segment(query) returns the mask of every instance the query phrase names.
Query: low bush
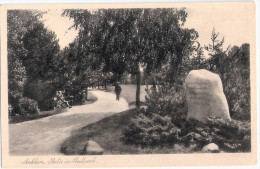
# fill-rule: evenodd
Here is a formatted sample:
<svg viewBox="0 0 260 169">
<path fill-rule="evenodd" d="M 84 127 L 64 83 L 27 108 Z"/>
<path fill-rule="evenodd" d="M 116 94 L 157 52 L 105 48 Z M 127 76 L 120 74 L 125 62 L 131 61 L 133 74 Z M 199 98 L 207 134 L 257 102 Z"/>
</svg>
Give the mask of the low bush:
<svg viewBox="0 0 260 169">
<path fill-rule="evenodd" d="M 165 85 L 160 85 L 155 89 L 154 87 L 147 91 L 146 104 L 146 108 L 141 109 L 131 121 L 130 125 L 124 131 L 123 141 L 127 144 L 134 144 L 143 147 L 168 146 L 166 145 L 182 144 L 188 147 L 193 147 L 191 151 L 199 151 L 206 145 L 210 143 L 214 143 L 218 145 L 221 150 L 227 152 L 247 152 L 251 151 L 251 134 L 250 123 L 249 121 L 231 120 L 226 120 L 219 118 L 215 118 L 209 117 L 205 123 L 192 119 L 187 120 L 187 107 L 185 103 L 185 95 L 183 90 L 176 90 Z"/>
<path fill-rule="evenodd" d="M 164 145 L 172 145 L 178 142 L 179 140 L 179 135 L 180 131 L 178 127 L 177 127 L 171 122 L 171 118 L 168 116 L 162 116 L 158 114 L 150 114 L 150 116 L 148 116 L 142 113 L 138 114 L 140 115 L 134 116 L 136 117 L 131 120 L 131 123 L 128 128 L 124 131 L 124 135 L 123 140 L 126 144 L 134 144 L 143 147 L 152 147 Z"/>
<path fill-rule="evenodd" d="M 166 115 L 171 117 L 171 121 L 178 127 L 181 127 L 187 116 L 188 109 L 187 109 L 184 90 L 178 90 L 178 91 L 174 88 L 167 85 L 160 85 L 155 91 L 153 88 L 147 91 L 146 104 L 147 108 L 144 112 L 144 114 L 158 114 L 163 116 L 167 116 Z"/>
<path fill-rule="evenodd" d="M 20 99 L 19 98 L 19 102 L 18 104 L 19 106 L 19 110 L 18 114 L 23 115 L 28 115 L 35 114 L 39 113 L 38 104 L 36 101 L 29 98 L 24 97 Z"/>
<path fill-rule="evenodd" d="M 124 135 L 123 140 L 126 144 L 132 144 L 137 145 L 142 147 L 171 146 L 175 144 L 182 144 L 188 147 L 193 146 L 193 151 L 197 151 L 201 150 L 204 146 L 210 143 L 214 143 L 218 145 L 220 149 L 225 152 L 251 152 L 251 137 L 250 122 L 246 121 L 242 122 L 243 121 L 233 120 L 230 121 L 218 118 L 208 118 L 206 123 L 201 122 L 193 119 L 189 119 L 184 126 L 180 128 L 175 125 L 172 121 L 171 117 L 167 116 L 162 116 L 158 114 L 144 114 L 141 112 L 131 120 L 131 123 L 128 128 L 124 131 Z"/>
<path fill-rule="evenodd" d="M 198 150 L 207 144 L 212 143 L 217 144 L 220 148 L 222 150 L 226 152 L 249 152 L 251 149 L 251 135 L 250 122 L 246 121 L 231 120 L 231 121 L 219 118 L 215 118 L 209 117 L 206 123 L 204 123 L 191 119 L 186 122 L 186 126 L 181 131 L 182 140 L 185 144 L 187 146 L 194 142 L 196 143 Z"/>
<path fill-rule="evenodd" d="M 53 109 L 53 101 L 52 99 L 55 93 L 55 89 L 52 83 L 50 82 L 38 81 L 34 81 L 36 82 L 31 82 L 26 85 L 24 89 L 24 96 L 34 100 L 37 101 L 39 109 L 44 111 Z"/>
<path fill-rule="evenodd" d="M 126 144 L 133 144 L 138 145 L 142 147 L 153 147 L 155 146 L 166 145 L 170 146 L 181 141 L 180 140 L 179 135 L 181 131 L 180 129 L 183 125 L 185 121 L 187 114 L 187 108 L 185 104 L 185 97 L 183 89 L 177 91 L 169 86 L 164 84 L 165 85 L 158 85 L 156 89 L 153 87 L 147 91 L 146 102 L 146 108 L 139 110 L 138 115 L 131 119 L 131 123 L 128 128 L 124 131 L 124 135 L 123 139 Z"/>
</svg>

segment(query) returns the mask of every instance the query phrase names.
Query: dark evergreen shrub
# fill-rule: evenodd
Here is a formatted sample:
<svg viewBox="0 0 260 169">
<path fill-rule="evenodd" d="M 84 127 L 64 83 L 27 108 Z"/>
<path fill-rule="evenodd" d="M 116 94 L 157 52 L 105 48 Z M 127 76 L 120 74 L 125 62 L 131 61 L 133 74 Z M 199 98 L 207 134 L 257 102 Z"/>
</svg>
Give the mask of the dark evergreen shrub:
<svg viewBox="0 0 260 169">
<path fill-rule="evenodd" d="M 153 87 L 149 90 L 147 90 L 146 104 L 146 108 L 140 110 L 139 115 L 138 115 L 130 121 L 132 121 L 128 128 L 124 132 L 123 141 L 127 144 L 132 144 L 139 145 L 143 147 L 150 146 L 150 147 L 159 146 L 164 146 L 178 144 L 183 144 L 189 147 L 193 147 L 192 151 L 199 151 L 206 145 L 210 143 L 214 143 L 218 145 L 221 151 L 230 152 L 251 152 L 251 136 L 250 121 L 242 121 L 236 119 L 243 119 L 244 115 L 240 112 L 236 113 L 236 118 L 231 120 L 231 121 L 218 118 L 209 117 L 205 123 L 192 119 L 186 120 L 188 110 L 186 105 L 184 89 L 178 88 L 179 90 L 164 84 L 160 84 L 155 88 Z M 239 108 L 244 105 L 239 102 L 237 102 Z M 244 120 L 247 120 L 249 116 Z"/>
<path fill-rule="evenodd" d="M 178 127 L 181 127 L 185 120 L 186 120 L 187 112 L 188 112 L 185 99 L 185 94 L 184 89 L 176 91 L 176 89 L 167 85 L 161 85 L 155 90 L 153 89 L 147 90 L 147 94 L 146 101 L 147 108 L 144 113 L 147 114 L 159 114 L 163 116 L 167 115 L 171 117 L 171 121 Z"/>
<path fill-rule="evenodd" d="M 124 131 L 124 135 L 123 140 L 126 144 L 132 144 L 137 145 L 143 147 L 153 147 L 158 146 L 173 145 L 181 140 L 179 138 L 180 129 L 174 125 L 171 121 L 171 117 L 167 116 L 163 116 L 158 114 L 152 114 L 146 115 L 142 113 L 139 114 L 132 119 L 131 123 L 128 128 Z"/>
<path fill-rule="evenodd" d="M 247 152 L 251 151 L 251 136 L 250 121 L 226 120 L 220 118 L 216 118 L 208 117 L 206 123 L 204 123 L 191 119 L 187 121 L 186 125 L 181 134 L 183 142 L 187 145 L 189 145 L 191 141 L 195 141 L 196 145 L 201 148 L 207 144 L 214 143 L 218 145 L 220 149 L 226 152 Z"/>
<path fill-rule="evenodd" d="M 28 83 L 25 87 L 24 92 L 24 96 L 32 99 L 37 101 L 38 105 L 40 110 L 49 110 L 53 109 L 53 97 L 55 93 L 55 89 L 53 85 L 49 82 L 45 82 L 40 80 L 40 81 Z"/>
<path fill-rule="evenodd" d="M 180 128 L 185 121 L 187 113 L 187 108 L 185 104 L 185 98 L 184 91 L 182 90 L 177 91 L 169 86 L 164 84 L 165 85 L 158 85 L 156 90 L 154 87 L 147 91 L 146 104 L 146 109 L 141 109 L 137 116 L 136 116 L 131 120 L 131 124 L 129 126 L 125 131 L 123 140 L 128 144 L 132 144 L 139 145 L 143 147 L 150 146 L 148 147 L 161 146 L 168 146 L 180 142 L 180 138 L 179 135 L 181 131 Z"/>
</svg>

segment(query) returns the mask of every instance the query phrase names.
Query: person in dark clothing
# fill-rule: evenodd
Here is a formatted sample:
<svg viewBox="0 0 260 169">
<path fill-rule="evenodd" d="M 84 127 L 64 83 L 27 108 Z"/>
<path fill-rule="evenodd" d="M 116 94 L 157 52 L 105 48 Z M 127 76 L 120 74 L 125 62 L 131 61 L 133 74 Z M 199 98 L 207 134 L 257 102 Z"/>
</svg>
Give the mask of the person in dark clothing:
<svg viewBox="0 0 260 169">
<path fill-rule="evenodd" d="M 122 90 L 118 83 L 116 83 L 115 86 L 116 100 L 118 100 L 119 102 L 120 94 Z"/>
</svg>

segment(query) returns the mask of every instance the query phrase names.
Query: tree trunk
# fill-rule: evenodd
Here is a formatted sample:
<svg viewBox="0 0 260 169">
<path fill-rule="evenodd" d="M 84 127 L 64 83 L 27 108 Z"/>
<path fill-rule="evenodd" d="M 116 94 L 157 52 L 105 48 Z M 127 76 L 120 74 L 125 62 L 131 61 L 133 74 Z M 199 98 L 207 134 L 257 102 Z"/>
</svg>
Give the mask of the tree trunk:
<svg viewBox="0 0 260 169">
<path fill-rule="evenodd" d="M 156 86 L 156 82 L 154 77 L 153 80 L 153 91 L 156 92 L 157 92 Z"/>
<path fill-rule="evenodd" d="M 146 89 L 148 92 L 149 88 L 147 80 L 146 81 Z"/>
<path fill-rule="evenodd" d="M 140 73 L 141 75 L 140 70 L 139 66 L 137 71 L 136 78 L 136 86 L 137 84 L 136 93 L 136 108 L 140 108 L 140 89 L 141 77 Z"/>
<path fill-rule="evenodd" d="M 88 88 L 86 88 L 86 96 L 85 100 L 87 101 L 88 97 Z"/>
</svg>

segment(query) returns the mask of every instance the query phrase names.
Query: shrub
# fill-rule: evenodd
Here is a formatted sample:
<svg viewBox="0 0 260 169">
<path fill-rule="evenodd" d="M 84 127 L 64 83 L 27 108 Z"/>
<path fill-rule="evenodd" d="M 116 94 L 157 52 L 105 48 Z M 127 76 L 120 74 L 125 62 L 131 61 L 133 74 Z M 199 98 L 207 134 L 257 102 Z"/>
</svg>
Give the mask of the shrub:
<svg viewBox="0 0 260 169">
<path fill-rule="evenodd" d="M 66 93 L 64 93 L 68 96 L 72 97 L 75 105 L 80 104 L 82 104 L 84 99 L 83 98 L 83 90 L 86 89 L 85 83 L 83 86 L 82 81 L 79 81 L 77 80 L 73 82 L 69 87 L 65 88 Z"/>
<path fill-rule="evenodd" d="M 221 62 L 216 63 L 216 70 L 214 70 L 215 73 L 219 73 L 223 84 L 223 89 L 228 101 L 229 108 L 232 119 L 241 120 L 251 120 L 250 108 L 251 110 L 250 97 L 250 44 L 244 44 L 240 46 L 242 47 L 234 46 L 229 50 L 228 55 L 223 55 L 217 56 L 214 58 L 218 59 L 218 57 L 222 56 Z"/>
<path fill-rule="evenodd" d="M 142 113 L 139 114 L 132 119 L 130 124 L 128 128 L 124 131 L 124 135 L 123 140 L 126 144 L 134 144 L 143 147 L 152 147 L 166 145 L 173 145 L 179 141 L 179 135 L 180 131 L 179 128 L 174 125 L 171 121 L 171 117 L 167 116 L 162 116 L 158 114 L 154 114 L 146 115 Z"/>
<path fill-rule="evenodd" d="M 218 145 L 222 151 L 229 152 L 247 152 L 251 151 L 251 136 L 250 121 L 240 121 L 234 119 L 230 121 L 219 118 L 215 118 L 209 117 L 205 123 L 192 119 L 186 120 L 187 114 L 187 107 L 185 103 L 185 97 L 184 90 L 177 90 L 166 85 L 158 85 L 157 89 L 153 88 L 147 91 L 146 104 L 146 108 L 139 111 L 137 116 L 130 121 L 132 121 L 128 128 L 124 132 L 123 141 L 128 144 L 134 144 L 143 147 L 152 147 L 166 145 L 183 144 L 191 150 L 194 151 L 198 151 L 206 145 L 210 143 L 214 143 Z"/>
<path fill-rule="evenodd" d="M 188 120 L 185 127 L 182 131 L 181 136 L 182 136 L 182 140 L 187 146 L 193 141 L 196 143 L 198 148 L 201 148 L 207 144 L 212 143 L 216 143 L 223 151 L 230 152 L 247 152 L 251 150 L 251 137 L 250 122 L 246 121 L 230 120 L 232 121 L 225 120 L 220 118 L 216 118 L 208 117 L 206 124 L 192 119 Z"/>
<path fill-rule="evenodd" d="M 181 90 L 176 91 L 176 89 L 167 85 L 160 85 L 157 90 L 152 89 L 148 91 L 147 92 L 146 102 L 147 108 L 144 113 L 147 114 L 159 114 L 163 116 L 167 115 L 171 117 L 171 121 L 178 127 L 181 127 L 187 116 L 187 112 L 188 112 L 185 99 L 185 93 L 183 89 Z"/>
<path fill-rule="evenodd" d="M 83 102 L 82 103 L 83 98 L 82 100 L 83 97 L 82 93 L 82 89 L 74 86 L 75 87 L 71 87 L 71 90 L 70 88 L 68 92 L 69 94 L 69 95 L 73 97 L 74 104 L 82 104 Z"/>
<path fill-rule="evenodd" d="M 13 56 L 13 52 L 8 53 L 8 93 L 8 100 L 10 104 L 14 107 L 18 100 L 23 96 L 23 92 L 24 88 L 27 78 L 26 71 L 24 66 L 19 58 L 14 55 Z M 9 52 L 9 49 L 8 50 Z"/>
<path fill-rule="evenodd" d="M 39 109 L 44 110 L 49 110 L 53 109 L 52 98 L 55 93 L 55 89 L 52 83 L 51 83 L 47 81 L 43 81 L 39 80 L 40 81 L 31 82 L 26 85 L 24 91 L 24 96 L 32 99 L 38 102 Z"/>
<path fill-rule="evenodd" d="M 29 98 L 24 97 L 20 99 L 19 100 L 19 111 L 21 111 L 17 114 L 24 115 L 30 114 L 35 114 L 39 113 L 38 105 L 36 101 Z"/>
<path fill-rule="evenodd" d="M 179 136 L 180 132 L 180 128 L 186 120 L 187 112 L 187 108 L 185 104 L 185 96 L 183 90 L 176 90 L 165 84 L 157 85 L 157 90 L 154 87 L 147 91 L 146 104 L 146 108 L 139 111 L 137 116 L 131 120 L 131 124 L 129 126 L 124 132 L 124 137 L 123 139 L 125 143 L 139 145 L 143 147 L 147 146 L 152 147 L 160 145 L 173 145 L 179 142 L 180 140 Z"/>
<path fill-rule="evenodd" d="M 218 145 L 222 151 L 229 152 L 247 152 L 251 151 L 251 137 L 250 122 L 246 121 L 231 120 L 231 121 L 226 120 L 218 118 L 209 117 L 205 123 L 192 119 L 186 121 L 185 125 L 180 128 L 175 125 L 172 121 L 171 117 L 167 115 L 163 116 L 159 114 L 152 114 L 146 113 L 146 109 L 141 109 L 138 115 L 134 116 L 136 117 L 131 120 L 129 127 L 125 129 L 123 135 L 123 141 L 127 144 L 132 144 L 143 147 L 171 146 L 175 144 L 181 144 L 187 147 L 193 147 L 191 151 L 197 151 L 201 150 L 204 146 L 210 143 L 214 143 Z"/>
</svg>

